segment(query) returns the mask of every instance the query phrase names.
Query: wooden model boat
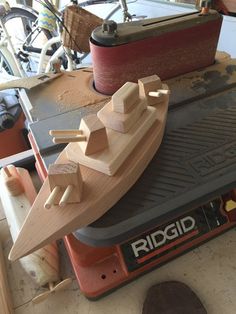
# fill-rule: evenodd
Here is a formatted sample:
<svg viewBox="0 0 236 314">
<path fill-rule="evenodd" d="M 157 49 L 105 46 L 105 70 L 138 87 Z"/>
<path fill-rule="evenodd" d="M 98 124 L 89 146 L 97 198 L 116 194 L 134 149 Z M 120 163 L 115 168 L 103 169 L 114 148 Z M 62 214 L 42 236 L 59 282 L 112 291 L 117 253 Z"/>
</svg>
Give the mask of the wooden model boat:
<svg viewBox="0 0 236 314">
<path fill-rule="evenodd" d="M 65 142 L 70 142 L 53 165 L 49 167 L 48 175 L 27 217 L 10 253 L 9 258 L 15 260 L 34 251 L 47 244 L 91 223 L 99 218 L 108 210 L 124 195 L 140 176 L 160 146 L 163 137 L 168 109 L 169 91 L 167 86 L 161 82 L 158 76 L 155 75 L 138 80 L 138 84 L 128 82 L 112 96 L 111 101 L 107 104 L 95 115 L 88 116 L 82 119 L 79 130 L 53 130 L 49 132 L 54 138 L 54 142 L 60 143 Z"/>
</svg>

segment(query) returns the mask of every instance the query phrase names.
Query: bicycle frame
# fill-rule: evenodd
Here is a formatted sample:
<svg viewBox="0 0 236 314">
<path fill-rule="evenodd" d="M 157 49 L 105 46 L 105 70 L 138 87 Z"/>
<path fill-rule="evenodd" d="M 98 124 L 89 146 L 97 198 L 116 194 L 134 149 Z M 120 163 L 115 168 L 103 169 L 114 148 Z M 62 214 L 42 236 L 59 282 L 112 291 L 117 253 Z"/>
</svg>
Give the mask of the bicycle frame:
<svg viewBox="0 0 236 314">
<path fill-rule="evenodd" d="M 19 72 L 19 76 L 24 77 L 26 76 L 26 74 L 22 66 L 17 57 L 17 55 L 11 40 L 11 38 L 5 26 L 0 19 L 0 24 L 4 34 L 4 38 L 0 41 L 0 48 L 4 47 L 6 52 L 8 50 L 8 58 L 9 63 L 14 64 L 14 68 Z M 10 52 L 7 47 L 9 45 L 12 52 L 12 53 Z M 11 60 L 9 60 L 10 57 Z"/>
</svg>

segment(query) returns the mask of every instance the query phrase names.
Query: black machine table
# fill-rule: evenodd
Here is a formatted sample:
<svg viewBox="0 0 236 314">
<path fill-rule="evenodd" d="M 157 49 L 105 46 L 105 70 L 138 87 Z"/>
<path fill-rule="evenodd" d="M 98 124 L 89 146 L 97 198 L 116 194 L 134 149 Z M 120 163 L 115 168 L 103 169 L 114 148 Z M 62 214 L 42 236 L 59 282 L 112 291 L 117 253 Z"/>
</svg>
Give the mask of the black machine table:
<svg viewBox="0 0 236 314">
<path fill-rule="evenodd" d="M 216 64 L 208 68 L 183 75 L 167 81 L 171 91 L 171 96 L 165 135 L 160 149 L 138 181 L 120 201 L 101 218 L 89 226 L 79 230 L 64 239 L 81 289 L 87 297 L 95 299 L 154 267 L 158 266 L 234 226 L 236 219 L 236 61 L 223 55 Z M 54 144 L 49 144 L 48 131 L 56 120 L 66 129 L 67 123 L 71 126 L 70 111 L 31 123 L 30 127 L 31 139 L 37 156 L 36 160 L 42 164 L 36 166 L 40 172 L 56 159 L 62 147 Z M 73 118 L 77 125 L 76 114 L 79 120 L 81 113 L 81 109 L 73 110 Z M 43 143 L 48 143 L 45 148 Z"/>
</svg>

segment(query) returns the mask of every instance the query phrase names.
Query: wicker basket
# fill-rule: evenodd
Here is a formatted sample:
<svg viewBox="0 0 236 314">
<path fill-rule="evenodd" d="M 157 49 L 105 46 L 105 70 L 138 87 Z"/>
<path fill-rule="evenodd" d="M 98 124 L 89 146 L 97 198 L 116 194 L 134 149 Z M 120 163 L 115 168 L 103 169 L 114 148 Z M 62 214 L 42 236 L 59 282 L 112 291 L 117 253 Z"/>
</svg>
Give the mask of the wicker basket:
<svg viewBox="0 0 236 314">
<path fill-rule="evenodd" d="M 95 28 L 103 23 L 103 20 L 95 15 L 75 5 L 72 5 L 67 7 L 64 13 L 64 23 L 65 27 L 63 28 L 62 35 L 62 41 L 64 46 L 76 51 L 81 52 L 90 52 L 89 41 L 92 32 Z"/>
</svg>

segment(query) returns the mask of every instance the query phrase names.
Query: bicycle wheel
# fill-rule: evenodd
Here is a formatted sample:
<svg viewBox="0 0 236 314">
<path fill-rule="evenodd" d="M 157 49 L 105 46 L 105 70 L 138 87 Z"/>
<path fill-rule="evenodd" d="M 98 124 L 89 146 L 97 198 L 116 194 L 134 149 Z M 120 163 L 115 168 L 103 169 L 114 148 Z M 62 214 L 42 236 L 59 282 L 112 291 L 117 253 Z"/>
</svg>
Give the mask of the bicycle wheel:
<svg viewBox="0 0 236 314">
<path fill-rule="evenodd" d="M 27 75 L 31 76 L 37 73 L 38 62 L 41 50 L 42 45 L 55 35 L 47 30 L 41 29 L 37 24 L 37 13 L 30 8 L 14 7 L 2 18 L 2 22 L 5 26 L 11 39 L 14 48 L 18 58 L 20 61 Z M 52 54 L 55 47 L 47 52 L 47 56 Z"/>
</svg>

